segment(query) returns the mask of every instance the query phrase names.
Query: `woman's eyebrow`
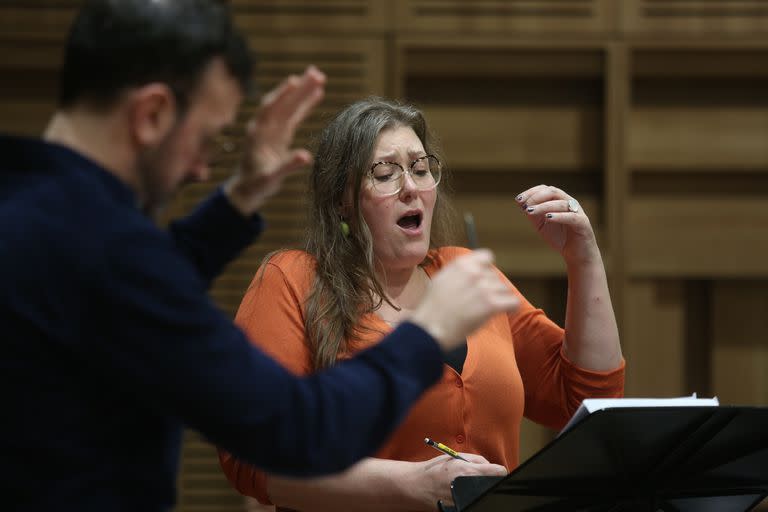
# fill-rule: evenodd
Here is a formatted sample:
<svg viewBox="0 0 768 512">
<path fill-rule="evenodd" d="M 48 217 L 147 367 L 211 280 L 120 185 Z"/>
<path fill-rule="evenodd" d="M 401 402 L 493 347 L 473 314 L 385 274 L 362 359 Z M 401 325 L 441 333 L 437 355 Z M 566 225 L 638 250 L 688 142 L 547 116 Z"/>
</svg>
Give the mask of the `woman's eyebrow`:
<svg viewBox="0 0 768 512">
<path fill-rule="evenodd" d="M 394 161 L 398 158 L 399 154 L 395 152 L 390 152 L 378 157 L 373 159 L 374 162 L 389 161 Z M 423 149 L 411 149 L 407 151 L 407 153 L 409 158 L 413 159 L 421 157 L 426 155 L 426 151 Z"/>
<path fill-rule="evenodd" d="M 386 153 L 386 154 L 374 158 L 373 160 L 374 162 L 389 161 L 387 162 L 392 161 L 396 159 L 398 154 L 394 153 Z"/>
</svg>

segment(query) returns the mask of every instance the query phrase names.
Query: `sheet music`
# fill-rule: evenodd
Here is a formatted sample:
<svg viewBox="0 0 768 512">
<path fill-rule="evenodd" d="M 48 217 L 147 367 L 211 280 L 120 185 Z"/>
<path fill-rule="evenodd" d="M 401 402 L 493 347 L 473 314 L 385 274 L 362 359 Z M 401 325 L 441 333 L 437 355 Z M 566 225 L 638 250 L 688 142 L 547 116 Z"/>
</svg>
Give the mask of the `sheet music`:
<svg viewBox="0 0 768 512">
<path fill-rule="evenodd" d="M 695 393 L 689 396 L 670 398 L 607 398 L 585 399 L 579 407 L 576 412 L 558 435 L 567 431 L 590 414 L 596 411 L 609 408 L 626 407 L 668 407 L 673 406 L 677 407 L 686 406 L 720 406 L 717 397 L 709 398 L 698 398 Z"/>
</svg>

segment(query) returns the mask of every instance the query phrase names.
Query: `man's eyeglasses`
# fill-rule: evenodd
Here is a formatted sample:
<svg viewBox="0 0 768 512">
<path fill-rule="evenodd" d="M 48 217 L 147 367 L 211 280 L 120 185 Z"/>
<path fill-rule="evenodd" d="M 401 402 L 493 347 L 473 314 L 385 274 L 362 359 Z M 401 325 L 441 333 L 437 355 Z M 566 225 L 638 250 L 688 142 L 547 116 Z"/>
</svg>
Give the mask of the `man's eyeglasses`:
<svg viewBox="0 0 768 512">
<path fill-rule="evenodd" d="M 396 194 L 401 191 L 404 185 L 406 174 L 410 175 L 411 179 L 418 190 L 424 191 L 434 189 L 439 183 L 441 176 L 441 164 L 435 155 L 427 155 L 415 159 L 406 171 L 400 164 L 393 162 L 376 162 L 370 167 L 369 177 L 375 191 L 380 195 L 387 196 Z"/>
</svg>

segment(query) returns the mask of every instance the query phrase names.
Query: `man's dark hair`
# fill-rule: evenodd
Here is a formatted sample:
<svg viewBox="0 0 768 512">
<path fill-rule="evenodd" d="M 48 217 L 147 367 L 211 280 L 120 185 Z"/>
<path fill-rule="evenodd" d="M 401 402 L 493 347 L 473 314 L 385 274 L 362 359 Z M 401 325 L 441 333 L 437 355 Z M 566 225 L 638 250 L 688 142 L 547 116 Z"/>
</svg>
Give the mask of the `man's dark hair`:
<svg viewBox="0 0 768 512">
<path fill-rule="evenodd" d="M 60 80 L 59 107 L 68 108 L 81 101 L 87 101 L 98 106 L 110 106 L 125 89 L 155 82 L 165 83 L 172 89 L 182 111 L 186 108 L 189 96 L 197 86 L 204 70 L 214 57 L 221 57 L 246 94 L 251 88 L 252 62 L 245 39 L 234 27 L 227 7 L 214 0 L 87 0 L 74 21 L 68 37 Z"/>
</svg>

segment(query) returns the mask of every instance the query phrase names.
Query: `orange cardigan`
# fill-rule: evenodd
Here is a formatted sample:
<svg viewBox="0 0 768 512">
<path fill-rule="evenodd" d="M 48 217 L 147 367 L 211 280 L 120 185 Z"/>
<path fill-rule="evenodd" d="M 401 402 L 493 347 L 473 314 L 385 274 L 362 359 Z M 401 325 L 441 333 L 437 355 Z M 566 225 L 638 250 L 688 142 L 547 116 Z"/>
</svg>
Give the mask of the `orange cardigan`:
<svg viewBox="0 0 768 512">
<path fill-rule="evenodd" d="M 606 372 L 589 371 L 577 367 L 566 358 L 562 351 L 563 330 L 527 301 L 500 271 L 499 276 L 519 297 L 522 305 L 514 314 L 495 316 L 468 338 L 468 352 L 461 375 L 445 364 L 443 378 L 418 401 L 407 418 L 391 438 L 374 456 L 381 458 L 408 461 L 423 461 L 439 455 L 422 441 L 429 436 L 462 452 L 476 453 L 511 470 L 518 465 L 520 427 L 522 416 L 557 430 L 564 425 L 585 397 L 622 397 L 624 382 L 624 363 L 617 369 Z M 304 329 L 304 304 L 314 277 L 315 260 L 302 250 L 281 252 L 270 260 L 261 276 L 258 271 L 241 304 L 235 320 L 254 343 L 294 373 L 302 375 L 312 372 L 313 368 Z M 256 497 L 262 503 L 270 504 L 266 489 L 266 475 L 249 464 L 239 461 L 226 452 L 219 452 L 220 463 L 228 478 L 240 493 Z M 354 343 L 351 354 L 375 343 L 392 329 L 375 314 L 368 314 L 360 321 L 379 332 L 365 331 Z M 431 252 L 425 270 L 431 276 L 452 259 L 469 250 L 455 247 L 445 247 Z"/>
</svg>

